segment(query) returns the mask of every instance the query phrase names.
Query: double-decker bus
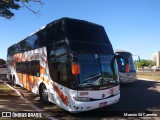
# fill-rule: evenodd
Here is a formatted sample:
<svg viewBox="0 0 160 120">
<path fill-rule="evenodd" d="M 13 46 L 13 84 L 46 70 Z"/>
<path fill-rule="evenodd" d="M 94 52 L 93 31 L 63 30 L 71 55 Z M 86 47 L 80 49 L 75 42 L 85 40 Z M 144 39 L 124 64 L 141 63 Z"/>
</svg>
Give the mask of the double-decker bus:
<svg viewBox="0 0 160 120">
<path fill-rule="evenodd" d="M 130 66 L 129 72 L 126 72 L 126 63 L 124 59 L 125 58 L 120 57 L 122 58 L 117 58 L 117 60 L 119 71 L 120 82 L 123 83 L 128 83 L 135 82 L 137 80 L 135 66 L 134 67 L 134 62 L 132 56 L 132 54 L 130 52 L 121 50 L 115 50 L 115 53 L 118 55 L 120 55 L 126 58 L 127 60 L 128 58 L 129 64 L 129 68 Z"/>
<path fill-rule="evenodd" d="M 54 103 L 68 111 L 73 112 L 77 112 L 86 111 L 106 106 L 118 102 L 120 97 L 120 92 L 118 70 L 116 59 L 112 46 L 103 27 L 100 25 L 82 20 L 80 20 L 69 18 L 62 18 L 48 24 L 36 32 L 27 37 L 19 42 L 13 45 L 8 48 L 7 61 L 7 78 L 12 81 L 12 82 L 21 86 L 40 96 L 41 103 L 48 103 L 49 101 Z"/>
</svg>

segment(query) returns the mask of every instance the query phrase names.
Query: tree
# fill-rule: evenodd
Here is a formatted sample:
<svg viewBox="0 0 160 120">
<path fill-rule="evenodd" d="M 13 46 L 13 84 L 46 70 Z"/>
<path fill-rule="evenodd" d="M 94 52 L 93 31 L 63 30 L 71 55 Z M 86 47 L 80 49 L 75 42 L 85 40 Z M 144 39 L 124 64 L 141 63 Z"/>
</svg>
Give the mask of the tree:
<svg viewBox="0 0 160 120">
<path fill-rule="evenodd" d="M 136 66 L 140 67 L 138 68 L 143 68 L 149 66 L 149 65 L 148 61 L 143 59 L 144 60 L 139 61 L 141 62 L 136 62 Z"/>
<path fill-rule="evenodd" d="M 143 60 L 145 59 L 141 60 L 142 61 L 138 62 L 135 63 L 136 67 L 142 68 L 146 67 L 150 67 L 150 68 L 156 64 L 154 61 L 150 60 Z"/>
<path fill-rule="evenodd" d="M 0 59 L 0 65 L 6 64 L 6 61 L 4 59 Z"/>
<path fill-rule="evenodd" d="M 35 11 L 32 9 L 31 8 L 31 7 L 27 5 L 27 3 L 34 2 L 40 3 L 42 5 L 43 4 L 41 0 L 0 0 L 0 17 L 2 17 L 8 19 L 12 18 L 14 15 L 14 13 L 10 10 L 18 10 L 23 7 L 25 7 L 29 10 L 36 14 L 39 14 L 39 11 Z"/>
<path fill-rule="evenodd" d="M 156 65 L 156 62 L 151 60 L 148 60 L 149 64 L 149 66 L 150 68 Z"/>
</svg>

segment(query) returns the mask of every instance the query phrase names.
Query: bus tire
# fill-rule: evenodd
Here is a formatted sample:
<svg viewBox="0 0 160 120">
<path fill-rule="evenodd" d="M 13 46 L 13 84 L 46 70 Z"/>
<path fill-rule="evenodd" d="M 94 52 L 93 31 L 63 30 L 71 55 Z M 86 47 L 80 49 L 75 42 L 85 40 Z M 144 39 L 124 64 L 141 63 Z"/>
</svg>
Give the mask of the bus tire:
<svg viewBox="0 0 160 120">
<path fill-rule="evenodd" d="M 15 76 L 13 74 L 12 81 L 12 85 L 16 85 L 16 83 Z"/>
<path fill-rule="evenodd" d="M 40 95 L 40 99 L 41 103 L 45 104 L 49 104 L 48 95 L 48 91 L 45 85 L 46 84 L 41 84 L 39 90 Z"/>
<path fill-rule="evenodd" d="M 13 75 L 12 77 L 11 73 L 9 79 L 12 85 L 14 85 Z"/>
<path fill-rule="evenodd" d="M 9 80 L 12 81 L 12 75 L 10 73 L 9 77 Z"/>
</svg>

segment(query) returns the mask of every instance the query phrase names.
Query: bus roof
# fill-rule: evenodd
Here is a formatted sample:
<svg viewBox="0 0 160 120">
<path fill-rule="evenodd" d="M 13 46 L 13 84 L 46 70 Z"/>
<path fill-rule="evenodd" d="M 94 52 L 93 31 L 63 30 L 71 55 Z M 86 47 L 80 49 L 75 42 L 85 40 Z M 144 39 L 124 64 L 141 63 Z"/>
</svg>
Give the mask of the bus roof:
<svg viewBox="0 0 160 120">
<path fill-rule="evenodd" d="M 59 19 L 52 22 L 43 27 L 37 31 L 33 33 L 27 37 L 16 44 L 12 45 L 11 47 L 17 46 L 22 47 L 19 49 L 23 49 L 24 45 L 31 45 L 26 47 L 26 49 L 30 50 L 46 46 L 49 44 L 59 42 L 66 42 L 66 43 L 69 47 L 71 51 L 82 51 L 95 52 L 97 51 L 106 53 L 106 52 L 110 54 L 114 54 L 112 46 L 106 33 L 103 26 L 93 23 L 82 20 L 75 19 L 71 18 L 64 17 L 64 18 Z"/>
<path fill-rule="evenodd" d="M 131 52 L 123 50 L 119 50 L 115 49 L 114 52 L 122 52 L 131 53 Z"/>
<path fill-rule="evenodd" d="M 128 58 L 130 58 L 132 55 L 132 53 L 124 50 L 114 50 L 115 53 L 118 54 L 122 55 Z"/>
</svg>

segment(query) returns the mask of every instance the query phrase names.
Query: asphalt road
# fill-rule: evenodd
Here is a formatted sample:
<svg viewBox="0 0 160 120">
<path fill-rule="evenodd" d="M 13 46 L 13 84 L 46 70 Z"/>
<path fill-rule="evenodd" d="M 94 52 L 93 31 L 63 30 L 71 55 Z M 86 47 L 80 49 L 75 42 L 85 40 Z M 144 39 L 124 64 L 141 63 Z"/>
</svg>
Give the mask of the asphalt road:
<svg viewBox="0 0 160 120">
<path fill-rule="evenodd" d="M 146 115 L 151 114 L 151 116 L 148 116 L 152 119 L 155 119 L 153 118 L 159 119 L 160 117 L 160 82 L 154 81 L 149 81 L 141 79 L 133 83 L 129 84 L 121 85 L 121 96 L 120 101 L 116 104 L 102 108 L 94 110 L 76 114 L 72 114 L 64 110 L 53 104 L 52 103 L 48 105 L 44 105 L 40 103 L 39 98 L 38 96 L 31 93 L 25 89 L 18 86 L 12 86 L 16 89 L 23 93 L 24 98 L 27 99 L 50 115 L 55 118 L 60 119 L 67 119 L 65 118 L 72 119 L 87 119 L 92 118 L 90 119 L 103 118 L 119 118 L 125 118 L 123 117 L 126 113 L 127 117 L 135 116 L 136 114 L 139 118 L 142 114 L 143 118 Z M 158 118 L 156 117 L 152 117 L 152 115 L 158 115 Z"/>
</svg>

